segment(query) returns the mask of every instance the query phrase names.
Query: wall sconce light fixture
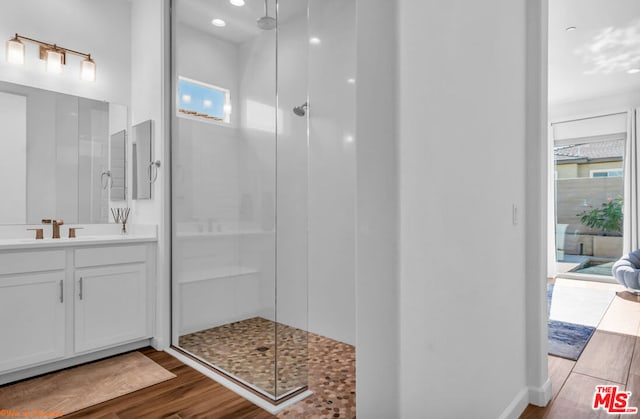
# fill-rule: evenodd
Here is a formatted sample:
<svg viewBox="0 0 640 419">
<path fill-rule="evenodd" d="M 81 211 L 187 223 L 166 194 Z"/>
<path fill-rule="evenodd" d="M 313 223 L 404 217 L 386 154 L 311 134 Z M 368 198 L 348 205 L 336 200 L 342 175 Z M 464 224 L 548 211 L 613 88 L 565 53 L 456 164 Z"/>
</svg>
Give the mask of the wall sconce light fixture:
<svg viewBox="0 0 640 419">
<path fill-rule="evenodd" d="M 16 33 L 14 37 L 8 40 L 6 44 L 6 58 L 9 63 L 23 65 L 25 58 L 25 47 L 23 41 L 34 43 L 39 46 L 39 58 L 46 61 L 46 71 L 52 73 L 58 74 L 62 72 L 63 67 L 66 63 L 66 54 L 73 54 L 84 58 L 80 64 L 80 79 L 87 81 L 95 81 L 96 75 L 96 64 L 91 55 L 58 46 L 22 36 Z"/>
</svg>

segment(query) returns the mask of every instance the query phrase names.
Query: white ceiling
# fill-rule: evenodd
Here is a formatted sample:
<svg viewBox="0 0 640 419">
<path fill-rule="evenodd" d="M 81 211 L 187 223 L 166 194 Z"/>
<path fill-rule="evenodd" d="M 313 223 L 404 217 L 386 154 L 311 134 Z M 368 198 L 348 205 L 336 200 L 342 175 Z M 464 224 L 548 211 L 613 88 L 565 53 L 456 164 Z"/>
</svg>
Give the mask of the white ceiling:
<svg viewBox="0 0 640 419">
<path fill-rule="evenodd" d="M 175 2 L 178 22 L 206 32 L 216 37 L 230 42 L 241 43 L 258 35 L 262 32 L 256 25 L 257 19 L 265 15 L 265 0 L 245 0 L 245 5 L 240 7 L 231 5 L 228 0 L 179 0 Z M 277 0 L 278 6 L 277 14 L 278 22 L 282 23 L 300 13 L 306 13 L 307 1 L 299 0 Z M 276 0 L 267 0 L 269 16 L 276 17 Z M 225 20 L 227 25 L 222 28 L 213 26 L 211 22 L 215 17 Z"/>
<path fill-rule="evenodd" d="M 576 100 L 599 97 L 640 89 L 640 72 L 633 74 L 626 73 L 629 69 L 636 68 L 640 69 L 640 0 L 549 0 L 549 104 L 565 103 Z M 577 28 L 572 31 L 565 30 L 572 26 Z"/>
</svg>

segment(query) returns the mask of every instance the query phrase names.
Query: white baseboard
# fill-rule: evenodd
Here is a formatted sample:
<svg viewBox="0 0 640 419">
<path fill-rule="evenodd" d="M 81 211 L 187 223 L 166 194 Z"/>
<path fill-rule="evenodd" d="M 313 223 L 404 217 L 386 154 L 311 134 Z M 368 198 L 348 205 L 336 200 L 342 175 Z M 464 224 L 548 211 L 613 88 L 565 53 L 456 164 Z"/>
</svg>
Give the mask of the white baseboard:
<svg viewBox="0 0 640 419">
<path fill-rule="evenodd" d="M 256 405 L 274 415 L 276 415 L 288 407 L 313 394 L 310 389 L 277 405 L 274 405 L 225 377 L 217 373 L 175 350 L 169 347 L 165 352 L 220 384 Z"/>
<path fill-rule="evenodd" d="M 542 407 L 546 406 L 551 399 L 552 393 L 551 382 L 548 378 L 542 387 L 530 387 L 521 389 L 516 396 L 499 417 L 499 419 L 518 419 L 521 414 L 522 414 L 529 404 Z"/>
<path fill-rule="evenodd" d="M 529 387 L 529 403 L 534 404 L 532 405 L 543 407 L 547 405 L 551 399 L 552 395 L 551 381 L 548 378 L 542 387 Z"/>
<path fill-rule="evenodd" d="M 518 419 L 519 417 L 529 404 L 529 388 L 522 388 L 516 396 L 499 417 L 499 419 Z"/>
</svg>

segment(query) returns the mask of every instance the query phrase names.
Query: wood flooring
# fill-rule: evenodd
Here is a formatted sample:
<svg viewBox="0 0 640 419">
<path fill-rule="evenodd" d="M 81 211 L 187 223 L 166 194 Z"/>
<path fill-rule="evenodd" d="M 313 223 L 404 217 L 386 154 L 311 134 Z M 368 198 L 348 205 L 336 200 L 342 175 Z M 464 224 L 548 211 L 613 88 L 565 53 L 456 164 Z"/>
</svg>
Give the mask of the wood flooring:
<svg viewBox="0 0 640 419">
<path fill-rule="evenodd" d="M 640 337 L 597 330 L 577 362 L 552 356 L 548 356 L 549 364 L 549 376 L 551 380 L 553 392 L 552 399 L 548 406 L 544 408 L 529 405 L 519 419 L 551 419 L 618 418 L 618 415 L 609 415 L 603 409 L 595 411 L 591 409 L 591 405 L 596 385 L 617 384 L 621 390 L 625 389 L 633 392 L 629 406 L 640 407 Z"/>
<path fill-rule="evenodd" d="M 186 366 L 168 354 L 150 348 L 139 351 L 174 374 L 176 378 L 164 382 L 73 413 L 63 417 L 73 418 L 136 419 L 153 418 L 182 419 L 189 418 L 252 419 L 275 418 L 274 416 L 234 393 L 190 367 Z"/>
</svg>

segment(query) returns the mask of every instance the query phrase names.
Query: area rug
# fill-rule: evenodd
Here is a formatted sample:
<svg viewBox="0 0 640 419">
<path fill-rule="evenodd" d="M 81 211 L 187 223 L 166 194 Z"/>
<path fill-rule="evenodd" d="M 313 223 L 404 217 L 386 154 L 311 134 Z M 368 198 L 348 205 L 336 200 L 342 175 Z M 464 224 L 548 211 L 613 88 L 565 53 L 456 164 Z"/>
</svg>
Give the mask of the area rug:
<svg viewBox="0 0 640 419">
<path fill-rule="evenodd" d="M 139 352 L 132 352 L 127 354 L 72 368 L 0 387 L 0 411 L 24 417 L 57 417 L 83 409 L 176 377 L 176 376 Z"/>
<path fill-rule="evenodd" d="M 548 305 L 548 354 L 576 361 L 586 346 L 615 295 L 615 291 L 607 290 L 569 286 L 561 283 L 554 285 L 549 283 L 547 291 Z"/>
</svg>

